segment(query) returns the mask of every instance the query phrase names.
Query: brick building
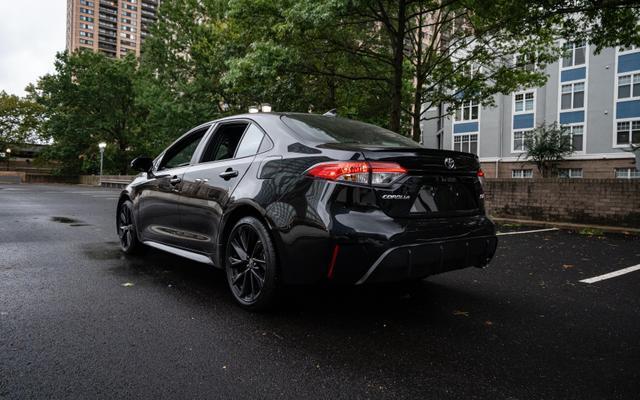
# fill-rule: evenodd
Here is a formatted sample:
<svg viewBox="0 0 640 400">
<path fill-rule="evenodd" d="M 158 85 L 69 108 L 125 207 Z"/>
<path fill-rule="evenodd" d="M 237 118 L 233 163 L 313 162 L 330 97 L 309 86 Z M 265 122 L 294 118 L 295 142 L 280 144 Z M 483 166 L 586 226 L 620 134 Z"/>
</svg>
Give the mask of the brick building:
<svg viewBox="0 0 640 400">
<path fill-rule="evenodd" d="M 149 32 L 149 28 L 157 19 L 157 10 L 161 0 L 67 0 L 67 22 L 66 45 L 67 50 L 72 51 L 86 49 L 103 53 L 109 56 L 118 58 L 133 52 L 139 58 L 141 46 Z"/>
</svg>

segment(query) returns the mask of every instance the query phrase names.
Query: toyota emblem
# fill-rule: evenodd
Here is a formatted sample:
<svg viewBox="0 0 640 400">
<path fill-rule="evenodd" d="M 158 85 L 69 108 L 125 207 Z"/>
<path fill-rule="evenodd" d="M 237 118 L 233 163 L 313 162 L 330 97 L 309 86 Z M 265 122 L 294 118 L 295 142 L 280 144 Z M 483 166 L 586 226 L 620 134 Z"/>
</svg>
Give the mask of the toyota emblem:
<svg viewBox="0 0 640 400">
<path fill-rule="evenodd" d="M 449 169 L 454 169 L 455 167 L 455 160 L 452 158 L 448 157 L 444 159 L 444 165 Z"/>
</svg>

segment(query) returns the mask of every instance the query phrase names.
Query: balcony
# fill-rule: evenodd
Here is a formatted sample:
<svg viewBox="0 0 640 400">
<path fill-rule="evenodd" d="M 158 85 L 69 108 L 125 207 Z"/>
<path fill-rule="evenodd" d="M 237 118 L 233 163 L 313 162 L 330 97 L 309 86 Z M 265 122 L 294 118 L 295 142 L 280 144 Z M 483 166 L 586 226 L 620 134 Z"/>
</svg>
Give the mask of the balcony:
<svg viewBox="0 0 640 400">
<path fill-rule="evenodd" d="M 116 24 L 112 24 L 107 22 L 100 21 L 99 24 L 99 26 L 106 29 L 117 30 L 117 26 Z"/>
<path fill-rule="evenodd" d="M 104 0 L 100 0 L 99 2 L 100 6 L 103 6 L 117 9 L 117 3 L 116 1 Z"/>
<path fill-rule="evenodd" d="M 104 50 L 113 51 L 115 52 L 117 47 L 116 46 L 116 45 L 99 41 L 98 46 L 98 48 Z"/>
</svg>

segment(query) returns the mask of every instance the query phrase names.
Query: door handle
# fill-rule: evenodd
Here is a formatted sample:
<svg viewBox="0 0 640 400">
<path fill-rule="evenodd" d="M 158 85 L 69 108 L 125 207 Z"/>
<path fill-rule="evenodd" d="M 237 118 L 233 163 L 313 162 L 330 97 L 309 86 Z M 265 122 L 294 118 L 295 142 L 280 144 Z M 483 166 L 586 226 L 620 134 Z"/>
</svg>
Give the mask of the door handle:
<svg viewBox="0 0 640 400">
<path fill-rule="evenodd" d="M 182 180 L 181 178 L 177 176 L 173 176 L 170 180 L 170 184 L 172 185 L 176 185 L 179 184 Z"/>
<path fill-rule="evenodd" d="M 227 170 L 219 174 L 219 176 L 226 180 L 228 180 L 234 177 L 237 177 L 238 175 L 238 171 L 231 168 L 228 168 Z"/>
</svg>

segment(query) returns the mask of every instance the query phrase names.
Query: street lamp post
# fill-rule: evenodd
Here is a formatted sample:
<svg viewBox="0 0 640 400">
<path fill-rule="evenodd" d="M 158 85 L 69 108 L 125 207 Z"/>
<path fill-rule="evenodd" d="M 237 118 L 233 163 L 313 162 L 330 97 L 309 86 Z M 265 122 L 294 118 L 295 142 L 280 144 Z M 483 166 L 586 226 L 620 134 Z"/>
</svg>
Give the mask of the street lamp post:
<svg viewBox="0 0 640 400">
<path fill-rule="evenodd" d="M 10 162 L 11 150 L 12 149 L 8 148 L 5 150 L 7 161 L 7 172 L 10 168 Z"/>
<path fill-rule="evenodd" d="M 104 142 L 100 142 L 98 145 L 98 146 L 100 150 L 100 167 L 99 182 L 100 187 L 102 183 L 103 167 L 103 161 L 104 151 L 106 147 L 107 144 Z"/>
</svg>

